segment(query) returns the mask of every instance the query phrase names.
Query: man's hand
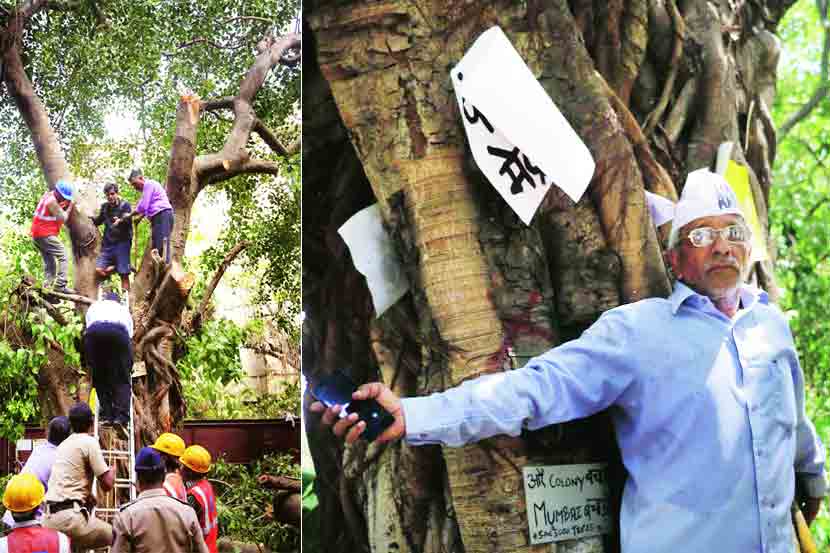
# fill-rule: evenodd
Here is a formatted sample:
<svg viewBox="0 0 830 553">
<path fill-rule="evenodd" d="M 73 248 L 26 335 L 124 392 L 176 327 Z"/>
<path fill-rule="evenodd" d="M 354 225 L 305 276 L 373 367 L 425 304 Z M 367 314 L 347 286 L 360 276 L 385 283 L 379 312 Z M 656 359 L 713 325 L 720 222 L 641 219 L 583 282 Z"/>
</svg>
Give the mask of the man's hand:
<svg viewBox="0 0 830 553">
<path fill-rule="evenodd" d="M 361 385 L 351 396 L 355 400 L 374 399 L 388 412 L 395 418 L 394 423 L 375 440 L 380 443 L 389 442 L 402 438 L 405 434 L 405 423 L 400 398 L 385 385 L 378 382 Z M 342 439 L 345 435 L 345 441 L 350 444 L 355 442 L 366 427 L 366 423 L 362 421 L 358 422 L 358 415 L 353 413 L 343 418 L 338 418 L 342 408 L 339 404 L 328 408 L 321 402 L 315 401 L 310 407 L 311 412 L 322 413 L 321 421 L 324 426 L 332 426 L 333 433 Z"/>
<path fill-rule="evenodd" d="M 807 524 L 810 525 L 816 517 L 820 509 L 822 498 L 817 498 L 809 497 L 798 503 Z"/>
</svg>

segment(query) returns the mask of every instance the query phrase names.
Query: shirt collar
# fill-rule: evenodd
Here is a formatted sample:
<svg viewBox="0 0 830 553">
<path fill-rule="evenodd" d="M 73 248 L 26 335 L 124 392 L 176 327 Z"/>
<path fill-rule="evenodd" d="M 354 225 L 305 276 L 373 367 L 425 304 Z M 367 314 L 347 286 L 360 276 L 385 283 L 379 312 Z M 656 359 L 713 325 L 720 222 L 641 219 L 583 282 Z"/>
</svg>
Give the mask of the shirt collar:
<svg viewBox="0 0 830 553">
<path fill-rule="evenodd" d="M 166 491 L 162 488 L 156 488 L 148 490 L 142 491 L 139 495 L 139 497 L 143 498 L 147 497 L 162 496 L 166 495 Z"/>
<path fill-rule="evenodd" d="M 15 529 L 20 528 L 30 527 L 37 526 L 41 526 L 41 521 L 36 519 L 32 519 L 24 522 L 20 522 L 20 523 L 15 522 L 14 527 Z"/>
<path fill-rule="evenodd" d="M 669 299 L 671 303 L 672 315 L 676 314 L 682 304 L 688 302 L 697 302 L 706 297 L 696 292 L 682 282 L 677 280 L 674 290 Z M 753 308 L 756 303 L 760 303 L 765 305 L 769 303 L 768 294 L 763 290 L 747 284 L 742 284 L 739 291 L 742 308 L 747 310 Z"/>
</svg>

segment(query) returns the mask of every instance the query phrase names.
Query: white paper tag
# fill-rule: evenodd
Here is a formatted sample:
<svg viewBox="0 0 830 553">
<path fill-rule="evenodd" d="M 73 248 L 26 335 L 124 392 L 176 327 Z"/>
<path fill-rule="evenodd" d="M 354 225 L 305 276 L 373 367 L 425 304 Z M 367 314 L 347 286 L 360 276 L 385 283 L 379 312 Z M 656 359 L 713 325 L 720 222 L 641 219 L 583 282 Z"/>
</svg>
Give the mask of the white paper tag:
<svg viewBox="0 0 830 553">
<path fill-rule="evenodd" d="M 658 227 L 672 220 L 674 216 L 675 203 L 668 199 L 657 194 L 645 191 L 648 207 L 654 224 Z"/>
<path fill-rule="evenodd" d="M 409 288 L 409 283 L 388 235 L 382 225 L 382 216 L 377 203 L 356 213 L 337 230 L 349 248 L 356 269 L 366 277 L 375 310 L 376 317 L 380 317 L 383 313 L 403 296 Z"/>
<path fill-rule="evenodd" d="M 545 466 L 523 466 L 523 474 L 526 498 L 527 514 L 531 545 L 579 538 L 607 533 L 613 528 L 608 498 L 607 477 L 607 465 L 603 463 Z"/>
<path fill-rule="evenodd" d="M 484 174 L 525 224 L 529 223 L 551 184 L 558 186 L 576 202 L 581 198 L 593 175 L 595 164 L 588 149 L 542 87 L 499 27 L 492 27 L 481 35 L 451 72 L 451 78 L 474 159 Z"/>
</svg>

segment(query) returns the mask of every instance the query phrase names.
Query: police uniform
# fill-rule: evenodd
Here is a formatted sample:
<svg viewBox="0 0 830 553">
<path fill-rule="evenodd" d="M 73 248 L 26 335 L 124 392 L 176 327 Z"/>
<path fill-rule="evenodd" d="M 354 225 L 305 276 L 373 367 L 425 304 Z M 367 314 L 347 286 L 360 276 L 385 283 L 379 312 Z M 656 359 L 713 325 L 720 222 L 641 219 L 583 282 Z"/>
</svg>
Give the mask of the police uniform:
<svg viewBox="0 0 830 553">
<path fill-rule="evenodd" d="M 167 495 L 161 487 L 141 492 L 135 501 L 125 504 L 113 521 L 113 526 L 116 536 L 111 553 L 154 553 L 158 552 L 179 553 L 209 553 L 202 534 L 202 530 L 192 508 L 186 503 Z"/>
<path fill-rule="evenodd" d="M 108 546 L 113 538 L 111 525 L 91 515 L 86 507 L 87 500 L 91 495 L 93 481 L 95 477 L 100 477 L 109 470 L 97 439 L 85 433 L 74 433 L 58 446 L 55 462 L 53 466 L 46 495 L 47 511 L 43 521 L 44 526 L 65 533 L 71 539 L 73 547 L 79 550 L 100 548 Z"/>
</svg>

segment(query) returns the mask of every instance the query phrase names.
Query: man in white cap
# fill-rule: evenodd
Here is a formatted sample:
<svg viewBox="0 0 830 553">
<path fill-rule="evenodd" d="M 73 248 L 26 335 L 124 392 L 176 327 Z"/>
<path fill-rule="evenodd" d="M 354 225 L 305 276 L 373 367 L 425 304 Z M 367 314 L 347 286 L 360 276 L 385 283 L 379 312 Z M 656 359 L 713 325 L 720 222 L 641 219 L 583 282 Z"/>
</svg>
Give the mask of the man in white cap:
<svg viewBox="0 0 830 553">
<path fill-rule="evenodd" d="M 627 472 L 620 522 L 622 553 L 728 551 L 791 553 L 795 544 L 790 513 L 797 482 L 807 520 L 814 518 L 826 489 L 823 447 L 804 411 L 803 377 L 786 319 L 776 307 L 768 305 L 766 293 L 745 284 L 751 251 L 750 233 L 732 190 L 723 178 L 704 169 L 690 173 L 676 209 L 667 257 L 678 280 L 670 298 L 652 298 L 609 310 L 580 337 L 531 360 L 519 370 L 487 375 L 432 396 L 400 399 L 382 383 L 363 384 L 353 395 L 353 399 L 375 398 L 396 420 L 379 438 L 380 442 L 404 438 L 410 445 L 433 444 L 456 446 L 498 434 L 518 435 L 523 428 L 536 429 L 609 409 Z M 354 442 L 366 426 L 354 414 L 339 418 L 340 406 L 326 408 L 317 401 L 311 408 L 347 442 Z"/>
</svg>

